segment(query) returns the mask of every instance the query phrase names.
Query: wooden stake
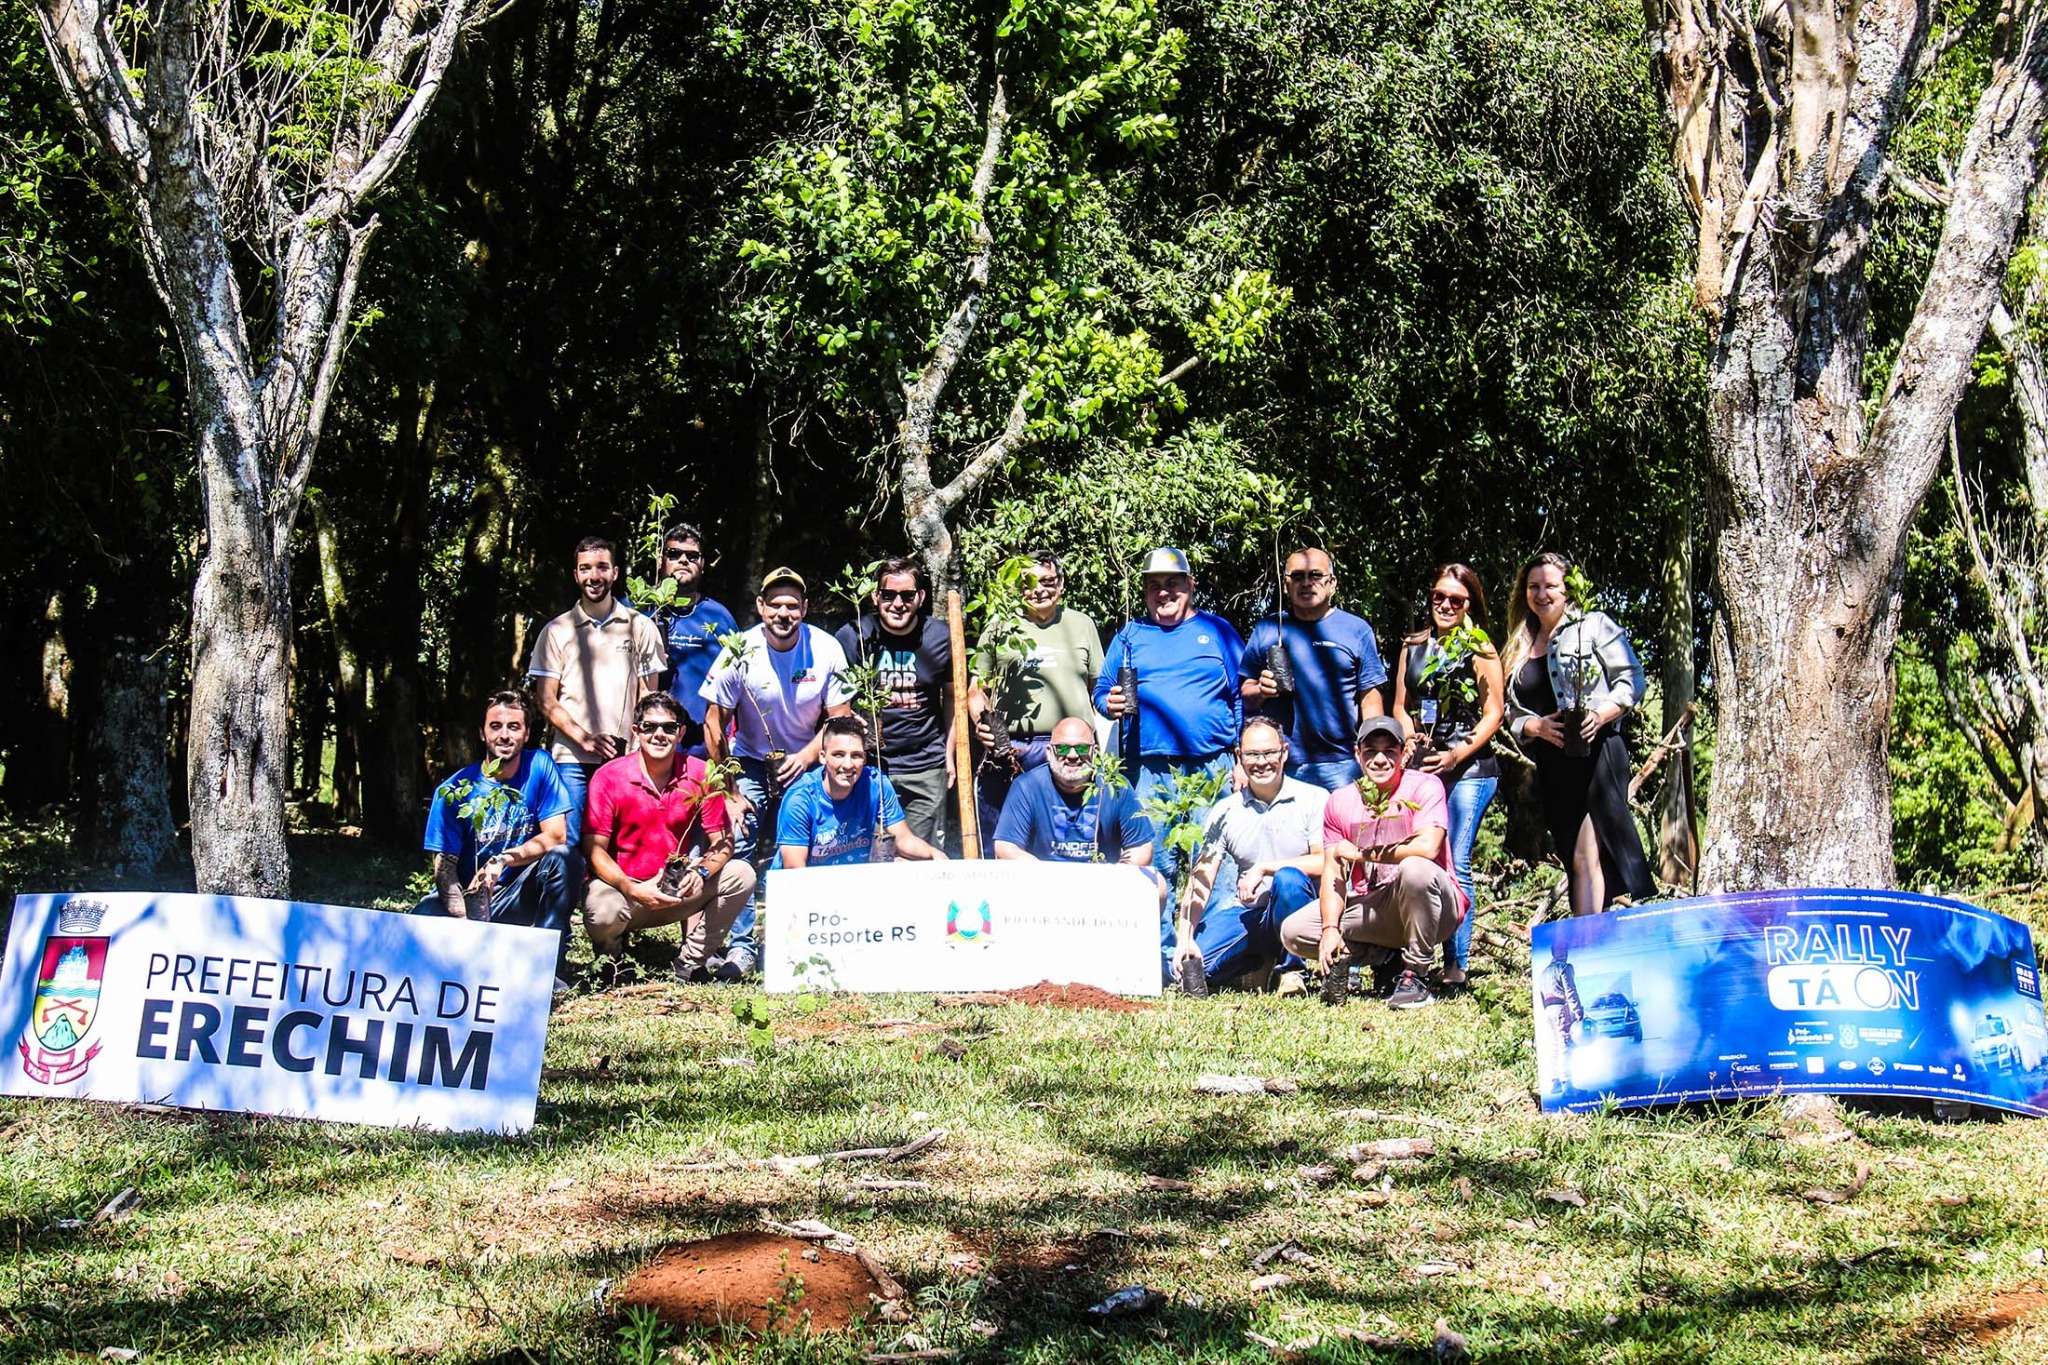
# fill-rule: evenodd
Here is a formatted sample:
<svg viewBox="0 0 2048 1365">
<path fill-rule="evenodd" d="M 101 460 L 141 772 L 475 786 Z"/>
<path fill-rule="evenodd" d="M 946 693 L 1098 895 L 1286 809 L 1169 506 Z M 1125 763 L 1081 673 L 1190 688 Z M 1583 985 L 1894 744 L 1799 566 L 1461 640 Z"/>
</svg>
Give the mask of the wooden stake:
<svg viewBox="0 0 2048 1365">
<path fill-rule="evenodd" d="M 961 857 L 979 860 L 981 854 L 968 703 L 968 669 L 962 600 L 958 589 L 951 589 L 946 596 L 952 663 L 955 765 L 961 837 Z"/>
</svg>

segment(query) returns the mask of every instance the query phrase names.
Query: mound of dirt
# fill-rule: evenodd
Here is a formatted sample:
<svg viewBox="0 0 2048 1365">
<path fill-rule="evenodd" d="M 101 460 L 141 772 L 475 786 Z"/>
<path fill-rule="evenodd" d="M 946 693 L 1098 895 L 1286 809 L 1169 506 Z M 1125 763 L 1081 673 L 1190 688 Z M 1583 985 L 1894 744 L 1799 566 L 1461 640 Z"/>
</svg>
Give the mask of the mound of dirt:
<svg viewBox="0 0 2048 1365">
<path fill-rule="evenodd" d="M 757 1332 L 842 1332 L 873 1312 L 870 1295 L 878 1291 L 877 1283 L 856 1257 L 822 1249 L 811 1242 L 750 1230 L 665 1248 L 631 1277 L 612 1297 L 621 1309 L 637 1305 L 652 1308 L 664 1321 L 675 1325 L 713 1327 L 729 1322 Z"/>
<path fill-rule="evenodd" d="M 1088 984 L 1059 984 L 1048 981 L 1042 981 L 1032 986 L 996 993 L 1006 998 L 1022 1003 L 1072 1009 L 1098 1009 L 1119 1012 L 1135 1012 L 1151 1008 L 1150 1003 L 1123 998 Z"/>
</svg>

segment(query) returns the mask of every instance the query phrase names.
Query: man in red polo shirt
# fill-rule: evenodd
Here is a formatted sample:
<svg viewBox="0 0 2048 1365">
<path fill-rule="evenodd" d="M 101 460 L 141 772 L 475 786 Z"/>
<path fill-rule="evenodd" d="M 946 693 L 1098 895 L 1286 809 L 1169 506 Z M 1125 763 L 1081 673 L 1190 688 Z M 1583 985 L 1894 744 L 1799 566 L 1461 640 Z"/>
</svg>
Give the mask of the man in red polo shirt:
<svg viewBox="0 0 2048 1365">
<path fill-rule="evenodd" d="M 684 942 L 675 972 L 684 982 L 708 979 L 709 956 L 723 951 L 727 931 L 755 885 L 755 871 L 745 860 L 734 859 L 724 797 L 709 791 L 704 761 L 676 753 L 683 716 L 675 698 L 659 691 L 641 698 L 633 714 L 639 749 L 603 765 L 591 779 L 582 843 L 593 878 L 584 898 L 583 920 L 602 972 L 606 958 L 617 960 L 627 931 L 684 922 Z M 670 891 L 660 885 L 665 863 L 679 853 L 689 864 Z"/>
</svg>

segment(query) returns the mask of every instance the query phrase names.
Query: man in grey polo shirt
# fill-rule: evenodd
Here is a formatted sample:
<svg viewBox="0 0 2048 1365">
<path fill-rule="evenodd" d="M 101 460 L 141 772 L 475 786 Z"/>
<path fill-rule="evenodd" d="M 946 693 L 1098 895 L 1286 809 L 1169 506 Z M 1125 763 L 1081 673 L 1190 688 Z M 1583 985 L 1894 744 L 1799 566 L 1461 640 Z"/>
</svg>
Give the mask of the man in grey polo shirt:
<svg viewBox="0 0 2048 1365">
<path fill-rule="evenodd" d="M 1205 993 L 1208 978 L 1227 981 L 1247 972 L 1261 959 L 1278 960 L 1283 954 L 1277 927 L 1288 914 L 1315 903 L 1323 864 L 1323 828 L 1328 792 L 1301 780 L 1284 776 L 1290 753 L 1287 738 L 1273 719 L 1259 715 L 1244 721 L 1237 754 L 1248 778 L 1245 787 L 1221 799 L 1210 811 L 1183 908 L 1200 919 L 1192 942 L 1179 951 L 1199 960 L 1177 971 L 1189 993 Z"/>
</svg>

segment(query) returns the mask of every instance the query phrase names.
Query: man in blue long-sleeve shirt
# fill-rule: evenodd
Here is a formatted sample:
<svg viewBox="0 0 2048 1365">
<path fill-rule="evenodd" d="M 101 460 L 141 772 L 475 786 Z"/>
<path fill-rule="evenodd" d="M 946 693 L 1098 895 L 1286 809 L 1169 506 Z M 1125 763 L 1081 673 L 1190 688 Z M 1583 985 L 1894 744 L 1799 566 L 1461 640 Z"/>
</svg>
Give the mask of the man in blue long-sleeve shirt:
<svg viewBox="0 0 2048 1365">
<path fill-rule="evenodd" d="M 1242 708 L 1238 672 L 1245 645 L 1235 628 L 1220 616 L 1193 608 L 1191 571 L 1186 556 L 1176 548 L 1153 550 L 1142 566 L 1146 616 L 1127 622 L 1110 643 L 1093 695 L 1096 708 L 1128 728 L 1135 710 L 1136 744 L 1125 748 L 1132 785 L 1140 802 L 1166 794 L 1179 774 L 1230 769 Z M 1174 874 L 1172 851 L 1163 837 L 1155 843 L 1153 865 L 1170 884 Z M 1137 672 L 1135 707 L 1116 680 L 1127 661 Z M 1170 906 L 1162 920 L 1162 946 L 1170 950 L 1173 932 Z"/>
</svg>

